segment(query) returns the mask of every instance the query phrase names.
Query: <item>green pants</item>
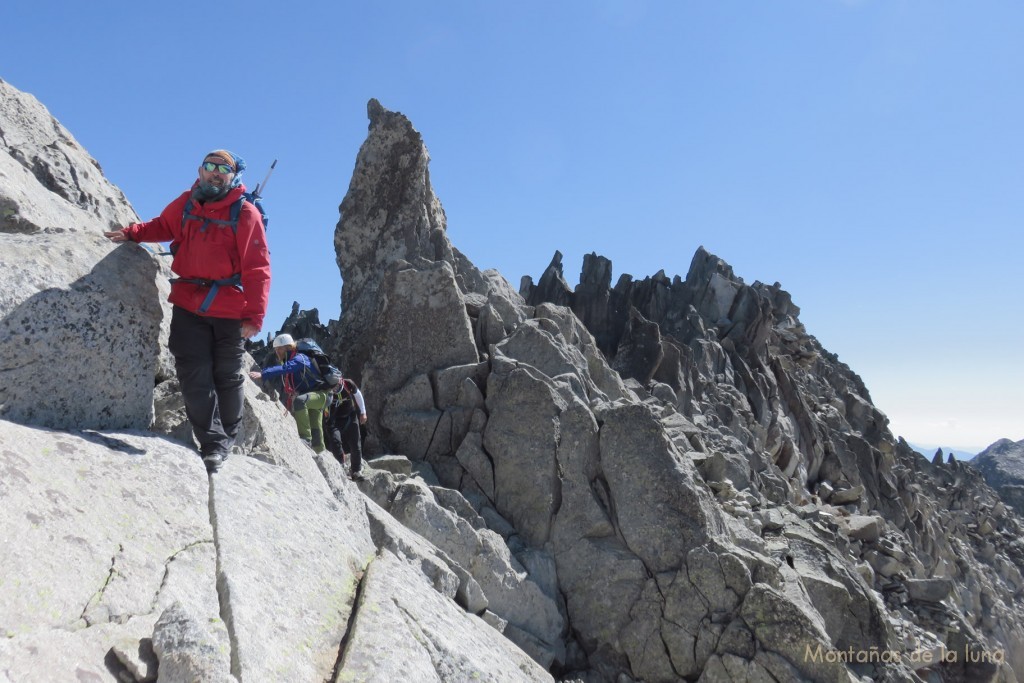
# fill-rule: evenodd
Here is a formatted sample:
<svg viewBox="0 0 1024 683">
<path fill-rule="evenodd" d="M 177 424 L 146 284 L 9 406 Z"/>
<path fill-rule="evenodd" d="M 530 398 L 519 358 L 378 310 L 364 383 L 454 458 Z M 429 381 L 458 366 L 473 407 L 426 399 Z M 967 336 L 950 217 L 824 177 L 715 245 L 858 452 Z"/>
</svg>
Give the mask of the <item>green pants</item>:
<svg viewBox="0 0 1024 683">
<path fill-rule="evenodd" d="M 319 453 L 325 450 L 324 438 L 322 428 L 322 415 L 327 403 L 327 392 L 310 392 L 295 396 L 292 405 L 292 414 L 296 422 L 300 438 L 309 443 L 315 452 Z"/>
</svg>

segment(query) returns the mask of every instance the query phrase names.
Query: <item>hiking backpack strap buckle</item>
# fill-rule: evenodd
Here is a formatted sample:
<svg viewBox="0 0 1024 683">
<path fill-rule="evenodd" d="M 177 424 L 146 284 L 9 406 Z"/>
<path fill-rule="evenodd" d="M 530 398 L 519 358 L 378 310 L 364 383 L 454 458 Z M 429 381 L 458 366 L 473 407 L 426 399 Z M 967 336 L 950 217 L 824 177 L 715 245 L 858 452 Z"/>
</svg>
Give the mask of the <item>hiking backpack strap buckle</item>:
<svg viewBox="0 0 1024 683">
<path fill-rule="evenodd" d="M 231 286 L 241 289 L 241 276 L 239 272 L 228 278 L 213 280 L 198 278 L 171 278 L 170 283 L 183 282 L 193 284 L 203 287 L 208 287 L 210 290 L 198 310 L 199 313 L 205 313 L 210 307 L 217 294 L 220 287 Z"/>
<path fill-rule="evenodd" d="M 231 226 L 233 232 L 237 235 L 237 225 L 245 197 L 241 197 L 230 206 L 229 220 L 222 220 L 193 215 L 194 201 L 190 196 L 183 209 L 181 225 L 183 233 L 186 223 L 190 220 L 198 220 L 203 222 L 198 232 L 205 232 L 210 224 Z M 227 278 L 214 280 L 199 278 L 171 278 L 170 283 L 184 282 L 204 287 L 208 287 L 210 290 L 198 310 L 200 314 L 208 311 L 214 300 L 220 287 L 231 286 L 241 289 L 241 276 L 239 272 Z M 176 244 L 172 243 L 170 250 L 172 255 L 177 251 Z"/>
</svg>

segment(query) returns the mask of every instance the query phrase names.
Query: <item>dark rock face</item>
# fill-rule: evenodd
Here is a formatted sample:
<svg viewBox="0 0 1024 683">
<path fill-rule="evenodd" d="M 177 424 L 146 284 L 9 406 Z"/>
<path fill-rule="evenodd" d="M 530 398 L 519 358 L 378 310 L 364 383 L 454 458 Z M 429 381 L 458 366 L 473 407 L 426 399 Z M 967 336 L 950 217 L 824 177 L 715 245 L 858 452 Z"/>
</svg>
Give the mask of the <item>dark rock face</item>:
<svg viewBox="0 0 1024 683">
<path fill-rule="evenodd" d="M 1006 439 L 1001 439 L 977 455 L 970 463 L 981 472 L 986 482 L 1000 494 L 1004 501 L 1020 514 L 1024 515 L 1024 440 L 1016 442 Z"/>
<path fill-rule="evenodd" d="M 643 384 L 650 382 L 660 365 L 665 353 L 662 347 L 660 329 L 657 324 L 645 319 L 636 309 L 631 309 L 629 320 L 621 338 L 611 367 L 623 377 L 636 379 Z"/>
<path fill-rule="evenodd" d="M 990 588 L 1011 601 L 1021 585 L 1016 577 L 1024 566 L 1014 536 L 1020 524 L 981 481 L 955 460 L 929 463 L 889 433 L 886 418 L 874 406 L 861 379 L 807 334 L 798 319 L 799 310 L 780 285 L 744 284 L 723 261 L 698 248 L 685 279 L 658 274 L 638 282 L 624 274 L 612 289 L 610 261 L 592 254 L 585 257 L 579 285 L 572 292 L 562 276 L 561 254 L 557 254 L 536 286 L 525 276 L 520 292 L 534 306 L 546 301 L 568 305 L 585 324 L 620 375 L 633 379 L 698 425 L 698 468 L 713 488 L 726 481 L 778 505 L 824 504 L 841 510 L 837 523 L 855 544 L 846 551 L 873 572 L 873 585 L 891 608 L 911 606 L 928 632 L 946 633 L 945 642 L 955 641 L 954 631 L 939 627 L 923 603 L 900 587 L 900 579 L 912 576 L 921 581 L 947 575 L 950 562 L 958 566 L 957 574 L 969 583 L 988 573 L 994 554 L 1010 558 L 1014 567 Z M 1021 623 L 1015 619 L 985 624 L 967 608 L 950 610 L 945 606 L 938 623 L 962 621 L 974 630 L 974 648 L 988 635 L 990 647 L 1003 654 L 1018 651 L 1019 644 L 1003 651 L 991 643 L 1021 643 Z M 1013 475 L 1021 445 L 1003 441 L 992 448 L 995 456 L 978 460 L 1007 502 L 1017 502 L 1022 480 Z M 892 564 L 890 554 L 870 547 L 897 537 L 906 554 L 903 561 Z M 964 606 L 981 596 L 967 599 L 962 582 L 955 593 Z M 869 510 L 879 517 L 856 519 Z M 804 578 L 812 597 L 814 582 Z M 965 562 L 963 549 L 973 548 Z M 948 510 L 961 511 L 951 519 Z"/>
<path fill-rule="evenodd" d="M 571 293 L 561 276 L 561 257 L 558 253 L 536 287 L 525 277 L 522 292 L 533 305 L 545 300 L 566 302 L 586 325 L 611 363 L 622 376 L 649 386 L 652 380 L 669 386 L 675 396 L 674 407 L 690 418 L 699 418 L 710 430 L 708 437 L 723 451 L 753 450 L 769 457 L 787 479 L 796 476 L 800 488 L 823 479 L 848 487 L 860 484 L 860 472 L 850 467 L 856 457 L 846 439 L 830 432 L 843 423 L 877 449 L 888 420 L 873 407 L 862 380 L 808 336 L 798 319 L 799 309 L 780 285 L 744 284 L 728 264 L 700 248 L 694 256 L 687 277 L 669 279 L 663 271 L 638 282 L 624 274 L 613 289 L 608 287 L 611 280 L 611 261 L 592 254 L 585 258 L 579 286 Z M 818 418 L 828 415 L 830 423 Z"/>
</svg>

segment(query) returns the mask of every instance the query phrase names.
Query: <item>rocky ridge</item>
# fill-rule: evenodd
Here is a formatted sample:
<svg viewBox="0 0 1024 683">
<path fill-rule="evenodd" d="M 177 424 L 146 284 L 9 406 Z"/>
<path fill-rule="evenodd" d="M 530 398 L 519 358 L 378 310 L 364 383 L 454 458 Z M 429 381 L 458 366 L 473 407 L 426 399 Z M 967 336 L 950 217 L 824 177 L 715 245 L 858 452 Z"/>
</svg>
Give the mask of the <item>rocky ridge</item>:
<svg viewBox="0 0 1024 683">
<path fill-rule="evenodd" d="M 698 248 L 685 279 L 662 274 L 637 282 L 624 275 L 612 289 L 610 260 L 590 254 L 574 291 L 563 281 L 559 254 L 535 287 L 527 277 L 517 293 L 497 273 L 470 268 L 447 240 L 443 217 L 429 183 L 427 151 L 409 121 L 370 102 L 370 134 L 360 151 L 335 238 L 344 285 L 341 322 L 333 323 L 337 355 L 374 398 L 370 446 L 429 463 L 442 484 L 512 523 L 510 548 L 550 557 L 565 604 L 567 633 L 543 643 L 547 654 L 533 655 L 555 670 L 626 674 L 639 680 L 835 677 L 1008 679 L 1024 665 L 1024 631 L 1013 607 L 1021 598 L 1020 521 L 980 479 L 958 464 L 933 466 L 893 437 L 860 378 L 805 332 L 790 296 L 778 285 L 745 284 L 724 261 Z M 785 632 L 813 651 L 819 641 L 836 653 L 899 652 L 904 667 L 855 661 L 826 673 L 775 639 L 773 610 L 760 610 L 777 596 L 789 604 Z M 944 650 L 964 653 L 957 662 L 928 666 L 928 654 Z M 421 220 L 392 220 L 396 197 L 407 198 L 396 210 Z M 363 264 L 348 246 L 356 243 L 374 255 Z M 388 172 L 375 171 L 381 159 L 394 160 Z M 727 566 L 742 573 L 711 579 Z"/>
<path fill-rule="evenodd" d="M 746 286 L 723 261 L 699 249 L 686 279 L 657 277 L 609 290 L 611 267 L 595 256 L 585 295 L 554 286 L 555 303 L 524 285 L 525 298 L 495 271 L 479 271 L 448 242 L 443 210 L 430 185 L 426 146 L 407 118 L 369 102 L 370 131 L 358 157 L 334 239 L 343 280 L 343 319 L 330 324 L 323 344 L 362 385 L 370 403 L 371 476 L 357 490 L 334 461 L 308 452 L 277 402 L 248 384 L 243 439 L 222 472 L 208 480 L 190 445 L 173 378 L 159 371 L 157 334 L 146 340 L 153 427 L 56 424 L 22 413 L 22 397 L 0 423 L 0 576 L 18 578 L 0 584 L 0 680 L 444 680 L 700 681 L 1013 680 L 1022 667 L 1020 521 L 970 467 L 929 463 L 892 438 L 859 379 L 807 335 L 787 294 L 777 286 Z M 160 280 L 150 256 L 135 245 L 113 246 L 96 241 L 101 252 L 125 255 L 116 275 Z M 67 362 L 86 373 L 109 362 L 106 351 L 86 345 Z M 138 313 L 144 328 L 158 331 L 167 312 L 155 306 Z M 73 305 L 79 289 L 58 280 L 50 296 Z M 92 400 L 84 394 L 67 397 L 72 417 Z M 28 128 L 59 126 L 38 109 Z M 925 661 L 945 650 L 963 654 L 954 661 Z M 100 311 L 99 326 L 126 313 Z M 68 334 L 59 323 L 38 336 Z M 560 266 L 538 285 L 560 279 Z"/>
</svg>

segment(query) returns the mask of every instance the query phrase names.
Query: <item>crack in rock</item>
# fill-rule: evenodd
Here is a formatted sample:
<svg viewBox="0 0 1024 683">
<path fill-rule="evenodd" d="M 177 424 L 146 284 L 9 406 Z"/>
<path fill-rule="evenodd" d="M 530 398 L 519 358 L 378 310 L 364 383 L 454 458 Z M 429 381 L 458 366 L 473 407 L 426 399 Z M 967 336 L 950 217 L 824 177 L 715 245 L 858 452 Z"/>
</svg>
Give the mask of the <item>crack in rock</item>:
<svg viewBox="0 0 1024 683">
<path fill-rule="evenodd" d="M 158 609 L 160 597 L 167 584 L 170 573 L 171 565 L 179 556 L 192 549 L 202 545 L 214 543 L 213 539 L 204 539 L 190 543 L 179 550 L 171 554 L 164 562 L 164 571 L 160 585 L 156 591 L 152 600 L 150 611 L 146 614 L 152 614 Z"/>
<path fill-rule="evenodd" d="M 359 610 L 361 599 L 366 583 L 366 577 L 369 570 L 370 566 L 377 558 L 373 558 L 364 570 L 356 586 L 355 594 L 353 600 L 353 604 L 345 631 L 339 645 L 339 652 L 330 681 L 342 680 L 339 677 L 341 673 L 343 664 L 352 632 Z"/>
<path fill-rule="evenodd" d="M 228 635 L 230 651 L 230 672 L 236 679 L 241 680 L 241 665 L 238 653 L 238 641 L 230 599 L 230 588 L 223 570 L 216 513 L 214 504 L 215 476 L 211 474 L 209 478 L 209 496 L 208 503 L 210 524 L 213 531 L 213 540 L 216 558 L 216 576 L 215 583 L 218 596 L 220 617 L 224 624 Z"/>
<path fill-rule="evenodd" d="M 391 600 L 395 607 L 404 618 L 408 628 L 414 639 L 422 645 L 428 652 L 434 668 L 437 673 L 440 680 L 450 680 L 452 671 L 442 667 L 442 657 L 438 656 L 442 650 L 437 644 L 421 626 L 415 616 L 406 609 L 396 600 Z"/>
<path fill-rule="evenodd" d="M 110 584 L 117 573 L 116 565 L 118 556 L 124 552 L 124 545 L 119 543 L 116 553 L 112 556 L 107 576 L 103 584 L 92 597 L 88 600 L 81 613 L 79 619 L 84 622 L 88 626 L 93 626 L 94 622 L 90 620 L 87 614 L 92 606 L 100 604 L 107 588 Z"/>
</svg>

